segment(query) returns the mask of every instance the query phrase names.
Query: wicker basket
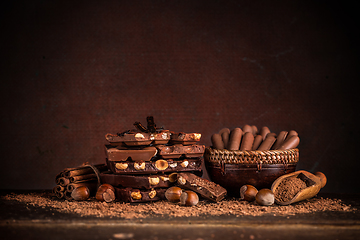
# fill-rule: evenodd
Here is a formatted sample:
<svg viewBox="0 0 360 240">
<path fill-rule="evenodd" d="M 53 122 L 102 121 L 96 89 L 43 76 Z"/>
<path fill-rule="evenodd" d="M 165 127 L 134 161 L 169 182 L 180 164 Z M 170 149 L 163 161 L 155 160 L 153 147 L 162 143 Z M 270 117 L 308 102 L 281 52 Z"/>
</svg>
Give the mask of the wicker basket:
<svg viewBox="0 0 360 240">
<path fill-rule="evenodd" d="M 228 195 L 234 196 L 238 196 L 240 187 L 246 184 L 250 184 L 259 189 L 264 188 L 270 188 L 272 183 L 279 177 L 288 173 L 294 172 L 299 159 L 299 149 L 278 150 L 256 151 L 247 151 L 219 149 L 215 149 L 211 147 L 207 147 L 204 154 L 205 164 L 208 174 L 211 180 L 226 188 L 228 191 Z"/>
<path fill-rule="evenodd" d="M 285 164 L 293 164 L 299 162 L 299 150 L 297 149 L 280 150 L 254 151 L 227 150 L 225 149 L 215 149 L 208 146 L 205 151 L 204 156 L 206 161 L 215 163 L 224 164 Z"/>
</svg>

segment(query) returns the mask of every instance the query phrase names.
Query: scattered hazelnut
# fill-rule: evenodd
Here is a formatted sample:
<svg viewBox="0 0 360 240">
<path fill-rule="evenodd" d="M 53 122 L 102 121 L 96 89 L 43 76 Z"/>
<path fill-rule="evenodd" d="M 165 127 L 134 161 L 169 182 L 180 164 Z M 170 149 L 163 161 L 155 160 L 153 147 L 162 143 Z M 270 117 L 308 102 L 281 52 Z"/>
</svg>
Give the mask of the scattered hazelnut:
<svg viewBox="0 0 360 240">
<path fill-rule="evenodd" d="M 179 176 L 177 180 L 178 184 L 183 185 L 187 184 L 186 183 L 186 179 L 184 177 L 180 176 L 180 178 Z"/>
<path fill-rule="evenodd" d="M 273 204 L 275 199 L 274 197 L 274 193 L 269 189 L 263 189 L 259 190 L 255 197 L 256 201 L 259 205 L 268 206 L 269 206 Z"/>
<path fill-rule="evenodd" d="M 131 192 L 131 196 L 134 200 L 138 200 L 142 199 L 142 196 L 140 191 L 133 191 L 135 192 Z"/>
<path fill-rule="evenodd" d="M 258 191 L 254 186 L 250 185 L 243 185 L 240 189 L 240 196 L 241 200 L 243 200 L 251 202 L 255 200 L 255 197 L 258 192 Z"/>
<path fill-rule="evenodd" d="M 150 200 L 151 199 L 153 199 L 156 195 L 156 190 L 152 189 L 149 193 Z"/>
<path fill-rule="evenodd" d="M 185 161 L 181 163 L 181 166 L 185 168 L 188 166 L 189 163 L 186 159 Z"/>
<path fill-rule="evenodd" d="M 128 164 L 126 163 L 116 163 L 115 166 L 115 168 L 122 170 L 124 170 L 128 168 Z"/>
<path fill-rule="evenodd" d="M 165 182 L 168 181 L 170 181 L 170 178 L 166 176 L 160 176 L 160 179 Z"/>
<path fill-rule="evenodd" d="M 113 186 L 109 184 L 103 184 L 98 188 L 95 198 L 99 201 L 111 202 L 115 200 L 115 190 Z"/>
<path fill-rule="evenodd" d="M 87 200 L 89 198 L 90 194 L 90 189 L 89 191 L 88 187 L 84 186 L 82 186 L 75 188 L 71 193 L 71 197 L 75 200 L 80 201 Z"/>
<path fill-rule="evenodd" d="M 177 163 L 175 161 L 174 163 L 170 163 L 169 166 L 172 168 L 176 168 L 177 167 Z"/>
<path fill-rule="evenodd" d="M 149 177 L 149 181 L 150 185 L 155 185 L 159 184 L 160 180 L 158 177 Z"/>
<path fill-rule="evenodd" d="M 164 170 L 168 168 L 168 162 L 165 160 L 159 159 L 161 160 L 157 160 L 155 163 L 155 167 L 159 170 Z"/>
<path fill-rule="evenodd" d="M 181 205 L 190 206 L 194 206 L 199 202 L 199 198 L 197 194 L 195 192 L 191 191 L 187 190 L 189 191 L 183 191 L 181 194 L 180 199 L 180 203 Z"/>
<path fill-rule="evenodd" d="M 168 188 L 165 193 L 165 196 L 168 201 L 173 202 L 178 202 L 180 201 L 180 197 L 182 192 L 182 189 L 178 187 L 174 186 L 169 188 Z"/>
<path fill-rule="evenodd" d="M 143 139 L 146 137 L 141 133 L 136 133 L 135 136 L 135 138 L 139 138 Z"/>
<path fill-rule="evenodd" d="M 145 168 L 145 162 L 135 162 L 134 164 L 134 168 L 137 170 L 144 170 Z"/>
</svg>

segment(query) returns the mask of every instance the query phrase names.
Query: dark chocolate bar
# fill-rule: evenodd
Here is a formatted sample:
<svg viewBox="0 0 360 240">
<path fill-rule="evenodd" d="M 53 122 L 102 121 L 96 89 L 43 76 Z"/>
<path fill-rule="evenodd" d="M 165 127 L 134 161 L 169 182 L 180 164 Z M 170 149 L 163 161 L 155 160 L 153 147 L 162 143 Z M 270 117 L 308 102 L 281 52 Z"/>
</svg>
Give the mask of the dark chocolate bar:
<svg viewBox="0 0 360 240">
<path fill-rule="evenodd" d="M 177 173 L 177 182 L 180 187 L 183 188 L 194 191 L 206 199 L 217 202 L 221 200 L 226 196 L 227 192 L 227 190 L 221 186 L 213 182 L 195 175 L 196 174 L 180 172 L 182 173 Z"/>
<path fill-rule="evenodd" d="M 168 159 L 169 158 L 179 158 L 182 156 L 184 156 L 188 158 L 195 157 L 199 157 L 203 156 L 205 149 L 205 145 L 195 145 L 197 144 L 189 145 L 176 144 L 174 145 L 159 145 L 155 147 L 158 149 L 158 154 L 164 158 Z"/>
<path fill-rule="evenodd" d="M 100 174 L 101 182 L 109 184 L 115 187 L 121 187 L 142 188 L 146 189 L 157 188 L 168 188 L 172 186 L 176 181 L 176 177 L 169 175 L 162 174 L 156 175 L 126 175 L 114 174 L 110 172 L 104 172 Z"/>
<path fill-rule="evenodd" d="M 201 137 L 201 134 L 199 133 L 193 133 L 175 132 L 171 132 L 170 141 L 173 144 L 178 144 L 189 145 L 194 144 L 199 141 L 200 141 Z"/>
<path fill-rule="evenodd" d="M 168 188 L 157 188 L 144 190 L 133 188 L 121 188 L 115 187 L 115 195 L 117 200 L 120 201 L 133 203 L 142 202 L 150 202 L 154 201 L 165 200 L 165 192 Z"/>
<path fill-rule="evenodd" d="M 157 150 L 156 148 L 151 146 L 147 147 L 139 148 L 130 148 L 116 147 L 109 145 L 105 145 L 105 149 L 107 157 L 110 161 L 125 161 L 130 160 L 138 162 L 141 161 L 150 161 L 152 157 L 153 157 L 157 154 Z"/>
<path fill-rule="evenodd" d="M 144 146 L 152 144 L 166 144 L 169 142 L 170 138 L 170 131 L 166 130 L 163 130 L 153 133 L 148 132 L 130 131 L 119 134 L 111 134 L 109 133 L 105 135 L 106 140 L 112 145 L 140 146 Z"/>
<path fill-rule="evenodd" d="M 150 174 L 165 173 L 187 171 L 185 172 L 192 171 L 198 171 L 196 172 L 202 171 L 202 166 L 203 158 L 189 158 L 187 159 L 159 159 L 155 161 L 143 162 L 135 162 L 127 160 L 128 161 L 112 161 L 107 158 L 107 163 L 108 167 L 113 173 L 118 174 Z"/>
</svg>

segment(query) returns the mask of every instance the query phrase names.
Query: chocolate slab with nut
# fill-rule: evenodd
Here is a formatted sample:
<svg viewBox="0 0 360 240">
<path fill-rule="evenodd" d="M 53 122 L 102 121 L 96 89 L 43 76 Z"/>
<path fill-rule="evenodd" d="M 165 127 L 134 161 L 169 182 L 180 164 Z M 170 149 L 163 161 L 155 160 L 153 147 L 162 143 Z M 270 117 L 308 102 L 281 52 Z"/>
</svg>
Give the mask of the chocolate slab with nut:
<svg viewBox="0 0 360 240">
<path fill-rule="evenodd" d="M 179 158 L 183 156 L 187 157 L 188 158 L 195 157 L 199 157 L 203 156 L 205 149 L 205 145 L 198 145 L 194 144 L 190 145 L 175 144 L 173 145 L 159 145 L 155 147 L 158 149 L 158 154 L 162 157 L 166 159 L 171 158 Z"/>
<path fill-rule="evenodd" d="M 117 200 L 120 201 L 133 203 L 148 202 L 163 200 L 165 200 L 165 192 L 168 188 L 157 188 L 144 190 L 133 188 L 123 188 L 115 187 L 115 195 Z"/>
<path fill-rule="evenodd" d="M 156 175 L 127 175 L 113 174 L 110 172 L 104 172 L 100 174 L 101 182 L 109 184 L 115 187 L 121 187 L 142 188 L 146 189 L 159 188 L 168 188 L 172 186 L 176 181 L 176 176 L 162 174 Z"/>
<path fill-rule="evenodd" d="M 157 154 L 157 150 L 156 148 L 152 146 L 144 147 L 140 147 L 126 148 L 118 146 L 119 147 L 115 147 L 111 145 L 105 145 L 105 150 L 107 157 L 110 161 L 125 161 L 130 160 L 138 162 L 143 161 L 149 161 Z"/>
<path fill-rule="evenodd" d="M 173 144 L 178 144 L 189 145 L 194 144 L 200 141 L 201 137 L 201 134 L 199 133 L 193 133 L 175 132 L 171 132 L 170 141 Z"/>
<path fill-rule="evenodd" d="M 152 133 L 148 132 L 142 132 L 136 131 L 130 130 L 132 131 L 129 131 L 117 134 L 113 134 L 109 133 L 105 135 L 105 139 L 112 145 L 116 146 L 120 145 L 121 146 L 144 146 L 152 144 L 156 145 L 157 144 L 166 144 L 168 143 L 170 139 L 170 135 L 171 135 L 169 130 L 163 130 Z"/>
<path fill-rule="evenodd" d="M 160 173 L 183 172 L 202 172 L 202 166 L 203 158 L 186 158 L 184 159 L 159 159 L 155 161 L 143 162 L 135 162 L 127 160 L 128 161 L 112 161 L 107 158 L 107 165 L 111 172 L 115 174 L 130 174 L 134 175 L 139 174 L 156 174 Z"/>
<path fill-rule="evenodd" d="M 194 191 L 195 192 L 202 196 L 203 198 L 216 202 L 220 201 L 225 197 L 227 193 L 226 189 L 219 185 L 213 182 L 203 178 L 191 173 L 186 173 L 180 172 L 182 173 L 177 173 L 177 182 L 179 186 L 179 187 Z"/>
</svg>

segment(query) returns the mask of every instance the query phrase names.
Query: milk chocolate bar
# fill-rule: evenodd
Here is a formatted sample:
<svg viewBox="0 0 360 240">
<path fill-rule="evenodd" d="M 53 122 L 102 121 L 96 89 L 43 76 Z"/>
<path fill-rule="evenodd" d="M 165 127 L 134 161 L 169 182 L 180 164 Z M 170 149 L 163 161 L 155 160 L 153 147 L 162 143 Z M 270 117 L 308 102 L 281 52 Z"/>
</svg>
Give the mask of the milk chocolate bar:
<svg viewBox="0 0 360 240">
<path fill-rule="evenodd" d="M 117 134 L 113 134 L 109 133 L 105 135 L 105 139 L 112 145 L 118 146 L 116 145 L 135 146 L 144 146 L 152 144 L 166 144 L 169 142 L 170 138 L 170 131 L 168 130 L 163 130 L 152 133 L 150 132 L 141 132 L 132 130 Z"/>
<path fill-rule="evenodd" d="M 200 141 L 201 137 L 201 134 L 199 133 L 193 133 L 175 132 L 171 132 L 170 141 L 171 143 L 175 144 L 179 144 L 188 145 L 195 144 L 196 142 Z"/>
<path fill-rule="evenodd" d="M 227 190 L 221 186 L 213 182 L 195 175 L 196 174 L 180 172 L 182 173 L 177 173 L 177 182 L 180 187 L 183 188 L 196 192 L 204 198 L 215 202 L 221 201 L 226 195 L 227 194 Z"/>
<path fill-rule="evenodd" d="M 104 172 L 100 174 L 101 182 L 109 184 L 115 187 L 123 187 L 151 189 L 154 188 L 168 188 L 173 185 L 176 181 L 176 176 L 162 174 L 156 175 L 126 175 L 114 174 L 110 172 Z"/>
<path fill-rule="evenodd" d="M 112 161 L 107 158 L 107 164 L 109 169 L 115 174 L 151 174 L 166 173 L 184 171 L 188 172 L 189 171 L 195 171 L 197 172 L 202 171 L 201 165 L 202 165 L 203 158 L 187 158 L 185 159 L 159 159 L 155 161 L 143 162 L 135 162 L 127 160 L 128 161 Z"/>
<path fill-rule="evenodd" d="M 116 147 L 109 145 L 105 145 L 105 149 L 107 157 L 110 161 L 125 161 L 130 160 L 138 162 L 141 161 L 149 161 L 157 154 L 157 150 L 156 148 L 151 146 L 147 147 L 140 148 L 138 147 L 129 148 L 119 147 L 121 146 Z"/>
<path fill-rule="evenodd" d="M 144 190 L 133 188 L 123 188 L 115 187 L 115 195 L 117 200 L 120 201 L 133 203 L 142 202 L 150 202 L 154 201 L 165 200 L 165 192 L 168 188 L 157 188 Z"/>
<path fill-rule="evenodd" d="M 166 159 L 171 158 L 179 158 L 182 156 L 184 156 L 188 158 L 195 157 L 199 157 L 203 156 L 205 149 L 205 145 L 198 145 L 192 144 L 194 145 L 188 145 L 176 144 L 174 145 L 160 145 L 156 146 L 159 155 Z"/>
</svg>

